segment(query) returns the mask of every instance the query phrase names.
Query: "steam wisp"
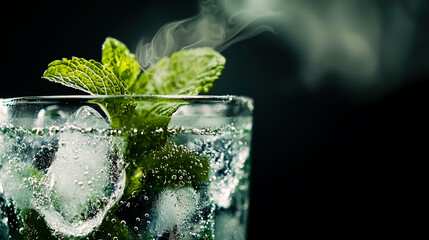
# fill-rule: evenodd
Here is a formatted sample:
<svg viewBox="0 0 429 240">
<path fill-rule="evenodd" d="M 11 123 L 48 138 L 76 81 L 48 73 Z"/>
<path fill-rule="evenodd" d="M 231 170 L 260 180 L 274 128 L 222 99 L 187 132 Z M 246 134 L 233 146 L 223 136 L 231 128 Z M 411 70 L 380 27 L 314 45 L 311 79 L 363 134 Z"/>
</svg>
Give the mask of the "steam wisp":
<svg viewBox="0 0 429 240">
<path fill-rule="evenodd" d="M 268 9 L 264 11 L 255 12 L 250 9 L 241 10 L 230 15 L 224 11 L 225 4 L 229 1 L 218 3 L 213 0 L 210 0 L 201 2 L 199 15 L 186 19 L 172 22 L 165 25 L 156 33 L 151 42 L 140 41 L 137 47 L 137 58 L 141 68 L 145 69 L 151 65 L 155 64 L 159 59 L 165 56 L 169 56 L 175 52 L 183 49 L 199 47 L 211 47 L 220 52 L 236 42 L 244 40 L 264 31 L 272 31 L 272 27 L 267 24 L 259 24 L 256 26 L 250 26 L 256 21 L 261 18 L 275 15 L 276 13 Z"/>
<path fill-rule="evenodd" d="M 423 2 L 422 0 L 410 0 L 405 2 L 374 0 L 309 0 L 305 1 L 297 0 L 206 0 L 201 2 L 199 14 L 190 18 L 169 23 L 163 26 L 150 42 L 141 41 L 137 48 L 137 57 L 140 65 L 143 70 L 165 56 L 170 56 L 173 52 L 192 47 L 211 47 L 221 52 L 234 43 L 250 38 L 263 31 L 273 31 L 273 27 L 279 35 L 273 36 L 284 42 L 288 49 L 293 48 L 297 55 L 299 80 L 310 89 L 318 87 L 326 79 L 336 79 L 336 83 L 351 93 L 368 96 L 369 92 L 380 95 L 401 85 L 409 55 L 417 31 L 415 17 L 423 11 L 418 11 Z"/>
</svg>

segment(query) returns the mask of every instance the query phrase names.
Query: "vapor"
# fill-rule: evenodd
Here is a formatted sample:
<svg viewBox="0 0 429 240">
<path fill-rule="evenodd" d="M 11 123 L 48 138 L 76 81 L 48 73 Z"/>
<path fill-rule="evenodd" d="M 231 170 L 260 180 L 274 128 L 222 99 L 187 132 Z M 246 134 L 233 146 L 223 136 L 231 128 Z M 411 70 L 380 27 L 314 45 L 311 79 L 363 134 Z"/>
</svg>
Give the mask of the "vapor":
<svg viewBox="0 0 429 240">
<path fill-rule="evenodd" d="M 228 15 L 224 10 L 227 5 L 229 6 L 229 2 L 237 2 L 228 0 L 223 1 L 205 0 L 200 3 L 200 12 L 196 16 L 189 18 L 168 23 L 161 27 L 150 42 L 144 42 L 142 39 L 137 46 L 136 55 L 141 68 L 145 69 L 151 65 L 155 64 L 159 59 L 165 56 L 169 56 L 175 52 L 183 49 L 199 47 L 212 47 L 218 51 L 222 51 L 234 43 L 247 39 L 263 31 L 273 31 L 272 27 L 267 24 L 258 24 L 255 26 L 250 26 L 256 21 L 261 18 L 268 16 L 276 15 L 277 13 L 269 9 L 254 11 L 250 9 L 243 9 Z"/>
<path fill-rule="evenodd" d="M 287 49 L 292 49 L 298 56 L 298 80 L 310 89 L 316 89 L 326 81 L 338 85 L 348 92 L 359 96 L 380 95 L 402 85 L 410 52 L 416 33 L 416 15 L 425 13 L 419 10 L 424 1 L 419 0 L 397 1 L 369 0 L 242 0 L 242 8 L 246 9 L 250 6 L 260 7 L 266 5 L 275 6 L 280 15 L 273 19 L 269 19 L 270 23 L 279 34 L 275 36 L 284 43 Z M 231 14 L 238 10 L 229 6 L 225 10 Z"/>
<path fill-rule="evenodd" d="M 199 15 L 166 24 L 159 30 L 150 42 L 140 41 L 137 48 L 137 57 L 142 70 L 153 64 L 161 58 L 181 49 L 206 46 L 222 51 L 236 42 L 247 39 L 263 31 L 274 31 L 279 34 L 272 36 L 283 42 L 286 49 L 292 49 L 297 54 L 298 64 L 298 80 L 310 89 L 318 88 L 324 81 L 335 79 L 335 84 L 342 86 L 348 92 L 363 96 L 371 92 L 377 94 L 384 93 L 401 85 L 402 76 L 406 70 L 410 50 L 416 33 L 415 18 L 422 0 L 398 1 L 367 0 L 206 0 L 201 2 Z"/>
</svg>

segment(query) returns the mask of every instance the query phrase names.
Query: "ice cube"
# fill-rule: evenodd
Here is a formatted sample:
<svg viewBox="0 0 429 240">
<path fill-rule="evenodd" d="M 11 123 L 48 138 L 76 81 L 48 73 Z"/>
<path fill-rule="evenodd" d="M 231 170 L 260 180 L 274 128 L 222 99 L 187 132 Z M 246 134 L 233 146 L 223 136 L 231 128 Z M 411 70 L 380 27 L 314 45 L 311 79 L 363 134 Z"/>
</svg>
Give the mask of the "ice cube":
<svg viewBox="0 0 429 240">
<path fill-rule="evenodd" d="M 178 230 L 185 225 L 186 221 L 190 219 L 195 212 L 196 212 L 199 201 L 199 194 L 192 188 L 182 188 L 180 189 L 167 189 L 161 192 L 155 207 L 155 214 L 157 217 L 154 223 L 154 231 L 155 235 L 160 236 L 165 232 L 173 230 L 176 226 Z"/>
<path fill-rule="evenodd" d="M 74 125 L 84 129 L 92 128 L 99 129 L 105 129 L 109 128 L 109 124 L 106 119 L 103 118 L 102 115 L 93 108 L 88 106 L 84 106 L 80 108 L 70 117 L 70 118 L 68 122 Z"/>
<path fill-rule="evenodd" d="M 226 133 L 222 135 L 214 137 L 207 142 L 208 149 L 206 151 L 214 155 L 210 164 L 211 174 L 213 181 L 210 182 L 209 189 L 210 194 L 213 201 L 216 205 L 222 208 L 229 208 L 231 204 L 232 198 L 237 189 L 237 187 L 240 181 L 244 176 L 245 172 L 244 166 L 246 161 L 249 157 L 250 148 L 234 137 L 232 133 Z"/>
<path fill-rule="evenodd" d="M 38 112 L 36 120 L 34 122 L 34 127 L 39 128 L 57 126 L 66 122 L 69 117 L 70 117 L 68 112 L 64 111 L 60 106 L 54 105 L 52 105 L 42 109 Z"/>
<path fill-rule="evenodd" d="M 26 131 L 21 129 L 17 130 L 12 130 L 7 126 L 0 136 L 0 190 L 7 200 L 12 199 L 17 207 L 24 211 L 27 207 L 28 208 L 34 185 L 35 185 L 33 180 L 35 171 L 31 163 L 32 154 L 36 144 L 32 142 L 35 138 L 29 135 Z"/>
<path fill-rule="evenodd" d="M 100 224 L 108 211 L 121 197 L 125 184 L 124 171 L 119 166 L 118 156 L 112 157 L 115 139 L 107 135 L 103 129 L 107 129 L 109 125 L 103 117 L 91 107 L 85 106 L 79 109 L 71 116 L 66 124 L 67 130 L 60 133 L 58 141 L 58 148 L 53 161 L 46 174 L 42 179 L 40 196 L 33 203 L 42 215 L 49 226 L 57 232 L 71 236 L 85 236 Z M 101 131 L 86 131 L 90 129 L 96 129 Z"/>
<path fill-rule="evenodd" d="M 30 204 L 30 200 L 32 197 L 32 193 L 35 186 L 34 177 L 31 173 L 33 168 L 30 163 L 21 161 L 15 158 L 2 158 L 2 165 L 0 169 L 0 182 L 1 186 L 0 189 L 7 199 L 12 199 L 14 203 L 19 209 L 23 210 L 27 209 Z"/>
</svg>

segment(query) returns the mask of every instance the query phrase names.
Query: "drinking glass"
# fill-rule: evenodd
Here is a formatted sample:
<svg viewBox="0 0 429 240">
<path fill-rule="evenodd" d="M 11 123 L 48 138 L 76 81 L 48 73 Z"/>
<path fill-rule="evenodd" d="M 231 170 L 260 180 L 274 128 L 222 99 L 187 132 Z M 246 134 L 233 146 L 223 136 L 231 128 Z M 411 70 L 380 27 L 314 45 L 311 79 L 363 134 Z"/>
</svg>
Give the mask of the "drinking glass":
<svg viewBox="0 0 429 240">
<path fill-rule="evenodd" d="M 7 239 L 222 239 L 245 239 L 249 202 L 249 183 L 253 101 L 249 97 L 233 96 L 154 96 L 132 95 L 128 96 L 49 96 L 0 99 L 0 239 Z"/>
</svg>

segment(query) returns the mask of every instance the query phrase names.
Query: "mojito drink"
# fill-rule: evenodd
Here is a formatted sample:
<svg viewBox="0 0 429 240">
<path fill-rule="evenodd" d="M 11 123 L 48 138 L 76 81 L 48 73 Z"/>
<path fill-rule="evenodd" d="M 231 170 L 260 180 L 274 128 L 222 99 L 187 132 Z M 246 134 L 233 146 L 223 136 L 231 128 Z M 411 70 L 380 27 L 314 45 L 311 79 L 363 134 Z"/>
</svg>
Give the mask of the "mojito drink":
<svg viewBox="0 0 429 240">
<path fill-rule="evenodd" d="M 31 97 L 0 100 L 0 239 L 221 239 L 245 239 L 249 196 L 250 145 L 252 124 L 252 100 L 246 97 L 226 96 L 103 96 Z M 117 106 L 132 106 L 133 114 L 118 111 Z M 167 118 L 163 111 L 172 108 L 174 112 Z"/>
</svg>

